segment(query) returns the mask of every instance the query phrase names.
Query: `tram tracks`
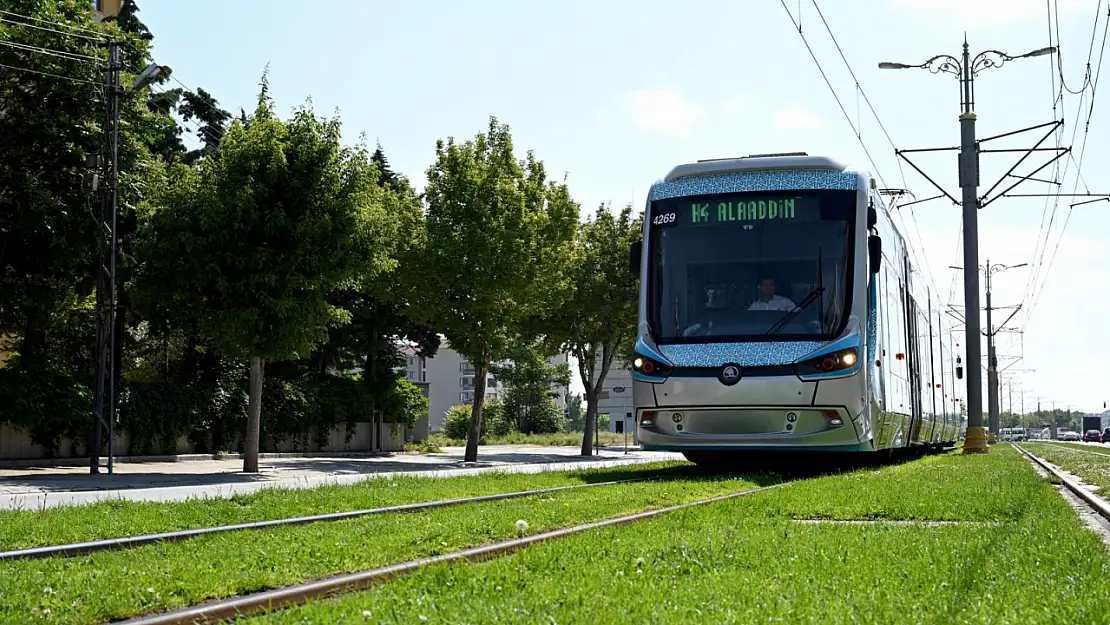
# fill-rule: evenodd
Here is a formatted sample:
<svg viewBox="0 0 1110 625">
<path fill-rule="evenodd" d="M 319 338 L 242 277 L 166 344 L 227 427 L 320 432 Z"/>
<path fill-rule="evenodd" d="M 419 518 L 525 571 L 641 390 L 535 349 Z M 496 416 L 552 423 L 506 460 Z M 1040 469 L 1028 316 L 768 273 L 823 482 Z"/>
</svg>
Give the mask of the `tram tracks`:
<svg viewBox="0 0 1110 625">
<path fill-rule="evenodd" d="M 1093 511 L 1104 519 L 1110 522 L 1110 503 L 1083 486 L 1069 475 L 1065 473 L 1053 464 L 1046 461 L 1033 454 L 1017 443 L 1011 443 L 1015 448 L 1025 455 L 1028 459 L 1060 481 L 1068 491 L 1086 503 Z"/>
<path fill-rule="evenodd" d="M 763 492 L 792 483 L 792 481 L 747 489 L 674 505 L 609 518 L 514 539 L 504 540 L 485 545 L 321 579 L 250 594 L 212 601 L 171 611 L 142 616 L 115 623 L 119 625 L 193 625 L 218 623 L 274 610 L 279 610 L 341 594 L 368 588 L 436 564 L 477 561 L 507 555 L 534 545 L 560 539 L 598 529 L 634 523 L 684 509 L 701 506 Z"/>
<path fill-rule="evenodd" d="M 357 510 L 216 526 L 56 545 L 18 549 L 0 552 L 0 562 L 17 560 L 75 556 L 110 550 L 129 549 L 150 544 L 181 541 L 203 536 L 249 530 L 296 526 L 344 520 L 389 513 L 421 511 L 477 503 L 500 501 L 582 489 L 650 481 L 661 481 L 660 477 L 642 477 L 511 492 L 387 506 Z"/>
</svg>

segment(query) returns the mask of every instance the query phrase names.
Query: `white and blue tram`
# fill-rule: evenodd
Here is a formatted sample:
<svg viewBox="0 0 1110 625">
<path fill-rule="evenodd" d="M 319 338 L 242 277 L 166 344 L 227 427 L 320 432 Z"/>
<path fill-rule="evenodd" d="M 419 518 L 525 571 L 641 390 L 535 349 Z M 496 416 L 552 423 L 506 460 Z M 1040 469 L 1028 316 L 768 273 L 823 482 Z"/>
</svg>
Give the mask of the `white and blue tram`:
<svg viewBox="0 0 1110 625">
<path fill-rule="evenodd" d="M 703 161 L 677 166 L 651 187 L 644 219 L 643 240 L 633 245 L 631 263 L 641 282 L 633 389 L 638 438 L 645 449 L 679 451 L 696 462 L 716 462 L 742 450 L 812 450 L 866 452 L 953 445 L 959 436 L 962 367 L 958 367 L 953 336 L 936 296 L 913 264 L 872 177 L 828 158 L 786 154 Z"/>
</svg>

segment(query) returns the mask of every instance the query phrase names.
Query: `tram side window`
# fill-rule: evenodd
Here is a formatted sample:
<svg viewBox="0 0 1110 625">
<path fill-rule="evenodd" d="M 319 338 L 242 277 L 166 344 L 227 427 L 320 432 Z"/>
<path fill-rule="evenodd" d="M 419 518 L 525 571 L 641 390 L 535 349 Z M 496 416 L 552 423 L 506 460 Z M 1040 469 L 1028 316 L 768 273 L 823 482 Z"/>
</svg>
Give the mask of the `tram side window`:
<svg viewBox="0 0 1110 625">
<path fill-rule="evenodd" d="M 905 305 L 901 292 L 898 277 L 894 271 L 890 271 L 887 276 L 887 304 L 893 308 L 890 312 L 889 340 L 887 351 L 888 372 L 891 377 L 892 399 L 889 410 L 905 414 L 910 410 L 908 380 L 908 370 L 906 357 L 905 338 L 906 327 L 905 318 Z"/>
</svg>

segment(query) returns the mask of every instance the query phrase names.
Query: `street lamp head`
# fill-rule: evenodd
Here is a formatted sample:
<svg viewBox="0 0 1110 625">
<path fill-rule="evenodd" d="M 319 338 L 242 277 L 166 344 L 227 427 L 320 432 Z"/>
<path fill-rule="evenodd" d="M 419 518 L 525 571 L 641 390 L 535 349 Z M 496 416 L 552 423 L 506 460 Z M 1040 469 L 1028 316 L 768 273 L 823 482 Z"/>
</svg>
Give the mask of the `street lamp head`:
<svg viewBox="0 0 1110 625">
<path fill-rule="evenodd" d="M 907 64 L 892 62 L 880 62 L 878 65 L 879 69 L 906 69 L 916 67 Z"/>
<path fill-rule="evenodd" d="M 166 71 L 163 67 L 155 63 L 151 63 L 135 79 L 132 89 L 136 91 L 145 87 L 157 80 Z"/>
<path fill-rule="evenodd" d="M 1056 46 L 1049 46 L 1032 51 L 1025 54 L 1018 58 L 1029 58 L 1053 54 L 1058 51 Z"/>
</svg>

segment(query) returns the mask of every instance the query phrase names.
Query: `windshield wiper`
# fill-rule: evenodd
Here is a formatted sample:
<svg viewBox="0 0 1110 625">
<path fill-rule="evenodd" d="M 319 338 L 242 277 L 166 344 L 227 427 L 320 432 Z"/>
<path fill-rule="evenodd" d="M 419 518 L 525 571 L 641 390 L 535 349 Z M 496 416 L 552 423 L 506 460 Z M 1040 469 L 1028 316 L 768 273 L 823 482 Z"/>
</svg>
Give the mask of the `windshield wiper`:
<svg viewBox="0 0 1110 625">
<path fill-rule="evenodd" d="M 814 289 L 803 299 L 801 303 L 781 317 L 765 334 L 772 335 L 778 332 L 800 314 L 810 304 L 817 299 L 818 296 L 824 292 L 825 288 L 823 286 L 819 286 Z"/>
</svg>

